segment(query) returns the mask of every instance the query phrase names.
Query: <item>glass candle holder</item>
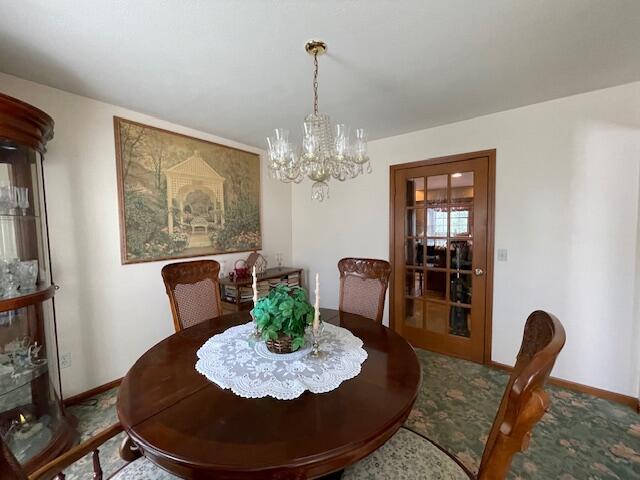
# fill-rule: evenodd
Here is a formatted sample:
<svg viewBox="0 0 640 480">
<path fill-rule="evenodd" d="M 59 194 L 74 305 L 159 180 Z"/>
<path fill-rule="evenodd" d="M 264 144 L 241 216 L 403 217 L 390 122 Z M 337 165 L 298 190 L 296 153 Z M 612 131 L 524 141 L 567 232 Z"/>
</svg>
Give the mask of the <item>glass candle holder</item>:
<svg viewBox="0 0 640 480">
<path fill-rule="evenodd" d="M 310 355 L 315 358 L 320 358 L 324 357 L 325 353 L 320 350 L 320 341 L 324 331 L 324 322 L 320 319 L 317 329 L 311 328 L 312 344 L 312 350 Z"/>
<path fill-rule="evenodd" d="M 253 310 L 251 310 L 250 313 L 252 320 L 253 328 L 252 332 L 248 335 L 248 339 L 249 343 L 253 345 L 259 341 L 260 341 L 261 337 L 257 322 L 254 315 Z"/>
</svg>

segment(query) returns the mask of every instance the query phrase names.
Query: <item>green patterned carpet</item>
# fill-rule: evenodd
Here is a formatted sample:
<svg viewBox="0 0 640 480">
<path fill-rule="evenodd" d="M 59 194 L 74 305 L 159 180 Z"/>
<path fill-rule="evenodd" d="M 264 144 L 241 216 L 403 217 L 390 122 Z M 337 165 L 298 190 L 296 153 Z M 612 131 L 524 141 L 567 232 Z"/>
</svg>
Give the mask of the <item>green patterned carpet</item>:
<svg viewBox="0 0 640 480">
<path fill-rule="evenodd" d="M 640 416 L 630 408 L 590 396 L 555 387 L 548 387 L 552 398 L 551 411 L 534 430 L 529 450 L 515 457 L 509 479 L 561 480 L 619 479 L 624 480 L 640 479 Z M 407 423 L 411 428 L 427 436 L 460 459 L 471 471 L 477 471 L 485 440 L 507 380 L 505 373 L 477 364 L 418 350 L 418 355 L 424 368 L 422 391 Z M 114 409 L 117 391 L 115 389 L 70 409 L 79 421 L 79 427 L 84 438 L 116 421 Z M 105 473 L 114 472 L 122 463 L 117 452 L 121 436 L 105 444 L 101 450 L 101 457 Z M 67 480 L 90 478 L 90 461 L 86 458 L 67 471 Z M 426 472 L 416 478 L 431 478 Z"/>
<path fill-rule="evenodd" d="M 561 480 L 618 479 L 640 479 L 640 416 L 631 408 L 587 395 L 549 385 L 551 397 L 551 410 L 534 430 L 528 452 L 515 456 L 509 479 Z M 505 373 L 485 366 L 424 351 L 416 351 L 424 368 L 422 390 L 407 425 L 430 438 L 460 459 L 471 470 L 477 472 L 485 441 L 508 378 Z"/>
</svg>

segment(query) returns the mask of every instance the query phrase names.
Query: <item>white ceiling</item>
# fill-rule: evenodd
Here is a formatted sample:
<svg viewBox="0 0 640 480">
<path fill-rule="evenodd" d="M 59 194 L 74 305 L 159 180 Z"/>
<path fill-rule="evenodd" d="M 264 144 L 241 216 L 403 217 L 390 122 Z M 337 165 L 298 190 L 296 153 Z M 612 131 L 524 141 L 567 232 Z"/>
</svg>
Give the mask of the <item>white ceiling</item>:
<svg viewBox="0 0 640 480">
<path fill-rule="evenodd" d="M 321 38 L 328 42 L 328 54 L 320 58 L 320 110 L 347 124 L 366 127 L 372 138 L 379 138 L 640 79 L 640 0 L 325 0 L 321 1 L 269 0 L 0 0 L 0 71 L 121 106 L 263 148 L 263 138 L 277 125 L 299 132 L 303 116 L 311 109 L 312 60 L 302 49 L 309 38 Z"/>
</svg>

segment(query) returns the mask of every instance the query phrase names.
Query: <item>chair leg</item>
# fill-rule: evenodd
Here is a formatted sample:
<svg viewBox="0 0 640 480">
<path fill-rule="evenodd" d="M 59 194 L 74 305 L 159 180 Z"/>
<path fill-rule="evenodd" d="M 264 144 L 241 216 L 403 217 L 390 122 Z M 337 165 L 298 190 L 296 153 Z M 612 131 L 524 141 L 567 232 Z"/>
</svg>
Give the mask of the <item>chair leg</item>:
<svg viewBox="0 0 640 480">
<path fill-rule="evenodd" d="M 119 449 L 120 456 L 124 461 L 129 462 L 133 461 L 142 456 L 142 452 L 140 450 L 131 439 L 128 435 L 125 435 Z"/>
<path fill-rule="evenodd" d="M 99 455 L 99 451 L 97 448 L 93 453 L 92 458 L 93 456 L 93 468 L 94 472 L 93 479 L 96 480 L 102 480 L 103 478 L 103 474 L 100 463 Z"/>
</svg>

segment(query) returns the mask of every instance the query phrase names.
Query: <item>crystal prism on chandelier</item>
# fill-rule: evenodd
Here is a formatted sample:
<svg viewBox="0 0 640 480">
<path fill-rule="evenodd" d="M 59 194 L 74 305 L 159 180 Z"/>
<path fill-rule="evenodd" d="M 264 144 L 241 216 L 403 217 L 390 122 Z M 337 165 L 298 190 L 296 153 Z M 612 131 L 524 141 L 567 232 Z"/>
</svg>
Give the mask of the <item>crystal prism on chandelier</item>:
<svg viewBox="0 0 640 480">
<path fill-rule="evenodd" d="M 314 98 L 313 113 L 306 116 L 303 125 L 303 138 L 301 146 L 294 146 L 289 139 L 289 132 L 281 128 L 275 129 L 273 137 L 267 137 L 268 153 L 268 169 L 272 177 L 286 183 L 292 182 L 299 183 L 306 177 L 312 180 L 312 199 L 322 201 L 330 196 L 328 181 L 332 178 L 342 181 L 354 178 L 363 173 L 371 173 L 371 166 L 369 161 L 365 131 L 361 128 L 355 129 L 355 137 L 351 139 L 350 130 L 343 123 L 333 126 L 329 117 L 318 112 L 318 64 L 317 57 L 326 51 L 326 44 L 321 41 L 311 41 L 306 44 L 306 51 L 314 57 L 314 75 L 313 84 Z"/>
</svg>

